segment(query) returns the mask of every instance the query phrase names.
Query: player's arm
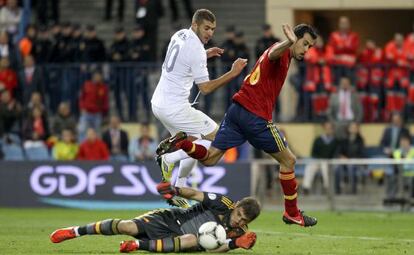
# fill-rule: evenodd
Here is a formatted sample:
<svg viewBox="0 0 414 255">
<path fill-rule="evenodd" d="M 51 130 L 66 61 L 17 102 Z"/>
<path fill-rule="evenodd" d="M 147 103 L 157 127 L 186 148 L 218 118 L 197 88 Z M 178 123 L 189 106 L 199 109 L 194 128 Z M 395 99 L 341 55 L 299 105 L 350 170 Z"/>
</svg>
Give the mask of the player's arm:
<svg viewBox="0 0 414 255">
<path fill-rule="evenodd" d="M 235 62 L 234 60 L 231 70 L 216 79 L 208 81 L 203 83 L 197 84 L 202 94 L 208 94 L 228 83 L 230 81 L 239 75 L 243 69 L 247 64 L 247 59 L 238 58 Z"/>
<path fill-rule="evenodd" d="M 204 193 L 200 191 L 191 188 L 183 187 L 176 187 L 172 186 L 170 182 L 162 182 L 157 185 L 157 189 L 160 194 L 166 199 L 170 199 L 174 196 L 179 196 L 184 198 L 193 200 L 201 202 L 204 200 Z"/>
<path fill-rule="evenodd" d="M 268 54 L 269 59 L 273 61 L 274 61 L 280 58 L 286 50 L 288 50 L 297 40 L 297 38 L 292 29 L 289 25 L 285 24 L 282 27 L 285 35 L 287 39 L 282 42 L 277 44 L 271 48 Z"/>
<path fill-rule="evenodd" d="M 175 187 L 178 196 L 184 198 L 201 202 L 204 200 L 204 192 L 199 191 L 191 188 L 183 187 L 177 188 L 179 187 Z"/>
</svg>

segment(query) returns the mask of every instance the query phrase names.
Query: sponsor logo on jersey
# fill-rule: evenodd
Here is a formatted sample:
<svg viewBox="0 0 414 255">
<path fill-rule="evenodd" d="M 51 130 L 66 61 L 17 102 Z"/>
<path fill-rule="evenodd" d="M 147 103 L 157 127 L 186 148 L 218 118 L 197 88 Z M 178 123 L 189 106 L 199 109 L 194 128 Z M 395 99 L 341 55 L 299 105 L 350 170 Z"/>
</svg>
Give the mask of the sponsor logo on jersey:
<svg viewBox="0 0 414 255">
<path fill-rule="evenodd" d="M 212 200 L 215 200 L 217 197 L 217 195 L 213 193 L 208 193 L 208 197 Z"/>
</svg>

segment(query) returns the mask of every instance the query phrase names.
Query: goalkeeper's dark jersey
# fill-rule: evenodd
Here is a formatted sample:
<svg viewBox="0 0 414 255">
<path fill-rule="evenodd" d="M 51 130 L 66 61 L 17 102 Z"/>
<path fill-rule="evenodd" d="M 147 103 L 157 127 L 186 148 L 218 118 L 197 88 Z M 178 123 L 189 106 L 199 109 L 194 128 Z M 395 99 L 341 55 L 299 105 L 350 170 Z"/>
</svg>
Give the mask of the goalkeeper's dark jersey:
<svg viewBox="0 0 414 255">
<path fill-rule="evenodd" d="M 235 205 L 233 201 L 229 198 L 220 194 L 204 192 L 204 200 L 187 209 L 176 208 L 168 209 L 162 209 L 149 212 L 134 219 L 139 224 L 139 228 L 143 228 L 145 231 L 146 237 L 150 239 L 157 239 L 172 235 L 175 236 L 186 234 L 197 234 L 200 226 L 204 223 L 210 221 L 214 221 L 222 225 L 226 229 L 227 235 L 230 238 L 236 237 L 242 235 L 246 229 L 236 228 L 231 228 L 229 223 L 230 221 L 230 215 Z M 223 216 L 222 220 L 220 220 L 219 215 Z M 142 236 L 137 236 L 137 238 L 142 239 Z"/>
<path fill-rule="evenodd" d="M 214 193 L 210 193 L 204 192 L 204 199 L 202 202 L 198 203 L 187 209 L 178 209 L 180 208 L 171 209 L 174 218 L 179 225 L 181 230 L 184 234 L 193 233 L 197 233 L 200 226 L 204 223 L 210 221 L 214 221 L 222 225 L 227 229 L 229 226 L 228 220 L 229 220 L 231 211 L 234 209 L 234 203 L 231 199 L 226 196 Z M 219 215 L 223 215 L 224 216 L 223 220 L 220 220 Z"/>
</svg>

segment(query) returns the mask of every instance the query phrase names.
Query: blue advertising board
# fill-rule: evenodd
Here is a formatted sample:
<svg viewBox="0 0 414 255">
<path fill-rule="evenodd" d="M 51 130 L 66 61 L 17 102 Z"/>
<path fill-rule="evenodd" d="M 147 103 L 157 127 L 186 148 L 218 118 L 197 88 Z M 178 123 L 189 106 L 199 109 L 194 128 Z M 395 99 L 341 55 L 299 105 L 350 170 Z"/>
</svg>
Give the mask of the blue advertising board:
<svg viewBox="0 0 414 255">
<path fill-rule="evenodd" d="M 156 189 L 156 185 L 161 179 L 159 168 L 154 162 L 149 162 L 134 164 L 128 163 L 72 161 L 64 162 L 53 161 L 39 162 L 28 161 L 23 162 L 1 161 L 0 166 L 0 207 L 42 207 L 53 206 L 90 209 L 150 209 L 166 207 L 166 203 L 161 198 Z M 188 180 L 188 186 L 194 186 L 203 191 L 224 194 L 236 200 L 250 195 L 250 163 L 239 163 L 235 164 L 226 164 L 209 167 L 198 166 Z M 173 175 L 173 180 L 178 172 L 176 168 Z"/>
</svg>

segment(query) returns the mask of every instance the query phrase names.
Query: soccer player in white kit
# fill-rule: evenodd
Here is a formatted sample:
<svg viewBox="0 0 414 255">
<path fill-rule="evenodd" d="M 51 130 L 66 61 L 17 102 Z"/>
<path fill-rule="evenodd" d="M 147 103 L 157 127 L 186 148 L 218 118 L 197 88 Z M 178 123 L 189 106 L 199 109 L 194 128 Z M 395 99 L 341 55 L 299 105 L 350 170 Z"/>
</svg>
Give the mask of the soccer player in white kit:
<svg viewBox="0 0 414 255">
<path fill-rule="evenodd" d="M 188 29 L 182 29 L 175 33 L 171 38 L 162 68 L 162 73 L 151 100 L 152 110 L 157 119 L 159 119 L 173 137 L 177 132 L 183 131 L 198 140 L 194 142 L 209 146 L 214 137 L 218 129 L 217 123 L 204 113 L 192 107 L 189 101 L 190 90 L 195 82 L 202 94 L 207 94 L 226 84 L 231 80 L 239 75 L 242 70 L 247 64 L 247 60 L 239 58 L 233 63 L 231 70 L 214 80 L 210 80 L 207 67 L 207 58 L 221 56 L 224 50 L 216 47 L 205 50 L 204 46 L 213 36 L 216 26 L 216 19 L 214 15 L 211 11 L 204 9 L 199 9 L 193 15 L 191 27 Z M 185 185 L 187 177 L 198 161 L 191 158 L 182 150 L 171 153 L 162 155 L 157 160 L 161 168 L 164 181 L 170 181 L 172 169 L 174 168 L 174 163 L 180 161 L 179 174 L 175 185 L 180 187 Z M 179 206 L 186 207 L 188 203 L 173 200 L 172 203 Z"/>
</svg>

